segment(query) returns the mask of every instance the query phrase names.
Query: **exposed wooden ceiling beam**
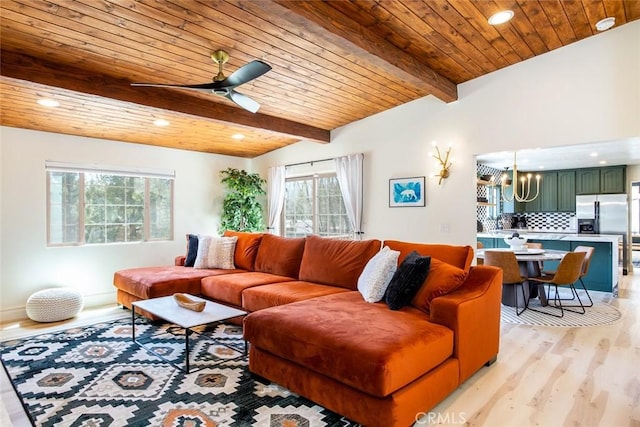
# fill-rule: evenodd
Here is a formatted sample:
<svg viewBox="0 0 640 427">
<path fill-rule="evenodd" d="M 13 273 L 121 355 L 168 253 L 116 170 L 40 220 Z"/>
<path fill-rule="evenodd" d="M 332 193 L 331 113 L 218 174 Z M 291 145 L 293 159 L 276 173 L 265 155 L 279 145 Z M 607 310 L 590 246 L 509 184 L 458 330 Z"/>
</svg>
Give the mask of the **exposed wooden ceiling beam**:
<svg viewBox="0 0 640 427">
<path fill-rule="evenodd" d="M 249 128 L 265 130 L 315 142 L 326 143 L 330 142 L 330 131 L 283 119 L 258 113 L 253 114 L 238 108 L 211 101 L 199 99 L 194 103 L 194 98 L 177 90 L 160 90 L 152 88 L 131 87 L 129 81 L 105 75 L 97 75 L 76 67 L 63 65 L 9 51 L 1 50 L 0 55 L 0 63 L 2 75 L 8 77 L 99 96 L 196 116 L 222 123 L 228 123 Z"/>
<path fill-rule="evenodd" d="M 405 81 L 418 86 L 426 86 L 433 95 L 446 102 L 452 102 L 458 99 L 457 86 L 452 82 L 375 33 L 339 12 L 326 3 L 322 2 L 309 2 L 290 0 L 274 0 L 270 2 L 256 2 L 268 13 L 286 20 L 308 37 L 315 37 L 317 45 L 334 45 L 361 57 L 363 63 L 370 63 L 398 76 L 398 81 Z"/>
</svg>

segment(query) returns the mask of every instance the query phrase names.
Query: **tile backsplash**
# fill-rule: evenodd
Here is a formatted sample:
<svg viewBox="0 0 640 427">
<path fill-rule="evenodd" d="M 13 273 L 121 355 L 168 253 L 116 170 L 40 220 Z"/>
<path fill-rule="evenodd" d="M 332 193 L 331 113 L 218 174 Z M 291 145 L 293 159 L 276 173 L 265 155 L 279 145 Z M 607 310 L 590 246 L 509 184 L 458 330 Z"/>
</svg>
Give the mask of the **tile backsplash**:
<svg viewBox="0 0 640 427">
<path fill-rule="evenodd" d="M 527 225 L 527 230 L 539 232 L 552 232 L 577 233 L 576 218 L 575 213 L 565 212 L 541 212 L 539 213 L 527 213 L 518 215 L 526 215 Z M 515 215 L 508 213 L 501 215 L 505 220 L 506 224 L 499 225 L 497 219 L 491 219 L 486 216 L 486 207 L 478 207 L 478 220 L 482 223 L 484 232 L 490 232 L 498 229 L 509 228 L 504 226 L 511 223 L 511 218 Z"/>
<path fill-rule="evenodd" d="M 576 214 L 572 212 L 571 213 L 565 212 L 550 212 L 544 213 L 531 213 L 527 214 L 527 225 L 529 230 L 536 231 L 546 231 L 569 232 L 577 232 Z"/>
</svg>

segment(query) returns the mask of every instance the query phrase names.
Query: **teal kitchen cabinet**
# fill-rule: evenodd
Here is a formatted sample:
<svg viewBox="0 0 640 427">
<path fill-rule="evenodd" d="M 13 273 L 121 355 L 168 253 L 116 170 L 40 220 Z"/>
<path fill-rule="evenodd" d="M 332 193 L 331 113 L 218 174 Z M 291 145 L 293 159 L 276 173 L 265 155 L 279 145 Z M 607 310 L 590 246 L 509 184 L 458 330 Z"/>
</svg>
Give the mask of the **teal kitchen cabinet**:
<svg viewBox="0 0 640 427">
<path fill-rule="evenodd" d="M 540 183 L 539 194 L 537 198 L 530 202 L 516 202 L 516 212 L 557 212 L 558 196 L 558 177 L 557 172 L 545 172 L 538 174 L 541 176 Z M 529 196 L 531 197 L 536 194 L 536 187 L 537 185 L 535 177 L 536 174 L 532 174 L 531 192 Z"/>
<path fill-rule="evenodd" d="M 558 176 L 557 172 L 545 172 L 541 174 L 542 178 L 540 184 L 540 193 L 538 197 L 540 200 L 538 208 L 540 212 L 556 212 L 558 209 Z"/>
<path fill-rule="evenodd" d="M 589 242 L 571 241 L 571 248 L 572 252 L 578 246 L 590 246 L 595 248 L 592 256 L 588 273 L 583 279 L 583 281 L 588 290 L 602 291 L 607 292 L 612 292 L 611 274 L 613 266 L 612 263 L 613 256 L 612 249 L 612 244 L 608 242 Z"/>
<path fill-rule="evenodd" d="M 576 208 L 576 175 L 575 170 L 563 170 L 557 172 L 557 212 L 575 212 Z"/>
<path fill-rule="evenodd" d="M 483 244 L 484 248 L 484 249 L 499 248 L 505 248 L 509 247 L 504 240 L 504 238 L 500 237 L 477 237 L 477 241 L 481 242 Z"/>
<path fill-rule="evenodd" d="M 576 195 L 591 194 L 596 194 L 600 193 L 600 169 L 596 168 L 588 168 L 584 169 L 576 169 Z"/>
<path fill-rule="evenodd" d="M 613 167 L 602 168 L 600 171 L 600 193 L 607 194 L 612 194 L 625 193 L 626 171 L 626 166 L 617 166 Z"/>
<path fill-rule="evenodd" d="M 508 237 L 506 236 L 498 238 L 495 239 L 495 247 L 498 248 L 507 248 L 510 246 L 504 241 L 504 237 Z"/>
<path fill-rule="evenodd" d="M 616 194 L 625 192 L 626 172 L 626 166 L 611 166 L 613 167 L 596 168 L 578 169 L 575 171 L 576 175 L 576 194 Z"/>
<path fill-rule="evenodd" d="M 495 238 L 479 237 L 477 239 L 478 242 L 482 243 L 484 248 L 495 248 Z"/>
</svg>

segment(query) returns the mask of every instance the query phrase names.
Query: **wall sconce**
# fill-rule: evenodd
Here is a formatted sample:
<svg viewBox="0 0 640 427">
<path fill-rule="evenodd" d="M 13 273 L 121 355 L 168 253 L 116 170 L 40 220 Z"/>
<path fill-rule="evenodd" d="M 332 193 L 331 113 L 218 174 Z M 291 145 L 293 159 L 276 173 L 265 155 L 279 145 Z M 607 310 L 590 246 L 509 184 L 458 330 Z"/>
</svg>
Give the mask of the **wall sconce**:
<svg viewBox="0 0 640 427">
<path fill-rule="evenodd" d="M 450 174 L 449 169 L 453 163 L 449 160 L 452 147 L 453 146 L 449 145 L 443 159 L 441 152 L 434 141 L 432 144 L 436 151 L 435 153 L 431 152 L 431 156 L 437 161 L 437 166 L 441 170 L 434 176 L 439 177 L 438 185 L 442 184 L 442 180 L 448 178 Z"/>
</svg>

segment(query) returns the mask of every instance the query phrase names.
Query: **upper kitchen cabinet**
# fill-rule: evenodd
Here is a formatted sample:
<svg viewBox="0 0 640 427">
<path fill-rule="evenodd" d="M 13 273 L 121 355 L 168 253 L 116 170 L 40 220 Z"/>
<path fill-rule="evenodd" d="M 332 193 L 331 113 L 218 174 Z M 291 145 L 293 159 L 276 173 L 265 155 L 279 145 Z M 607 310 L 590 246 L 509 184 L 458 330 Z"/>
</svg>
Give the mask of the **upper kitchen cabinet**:
<svg viewBox="0 0 640 427">
<path fill-rule="evenodd" d="M 576 175 L 576 195 L 589 194 L 613 194 L 625 192 L 625 174 L 626 166 L 612 166 L 614 167 L 598 168 L 578 169 L 575 171 Z"/>
<path fill-rule="evenodd" d="M 600 192 L 606 194 L 612 194 L 625 193 L 626 191 L 625 185 L 626 179 L 626 166 L 617 166 L 615 167 L 602 168 L 600 171 Z"/>
<path fill-rule="evenodd" d="M 554 212 L 558 210 L 558 176 L 557 172 L 545 172 L 541 174 L 542 178 L 540 184 L 540 193 L 538 198 L 540 199 L 539 206 L 539 212 Z"/>
<path fill-rule="evenodd" d="M 596 194 L 600 193 L 600 168 L 590 168 L 588 169 L 580 169 L 576 170 L 576 195 L 587 194 Z"/>
<path fill-rule="evenodd" d="M 576 172 L 573 170 L 562 170 L 557 172 L 557 212 L 575 212 L 576 206 Z"/>
<path fill-rule="evenodd" d="M 547 172 L 538 173 L 541 175 L 539 194 L 537 198 L 530 202 L 518 202 L 516 205 L 516 212 L 556 212 L 558 209 L 558 172 Z M 535 179 L 533 179 L 531 192 L 535 195 Z"/>
</svg>

